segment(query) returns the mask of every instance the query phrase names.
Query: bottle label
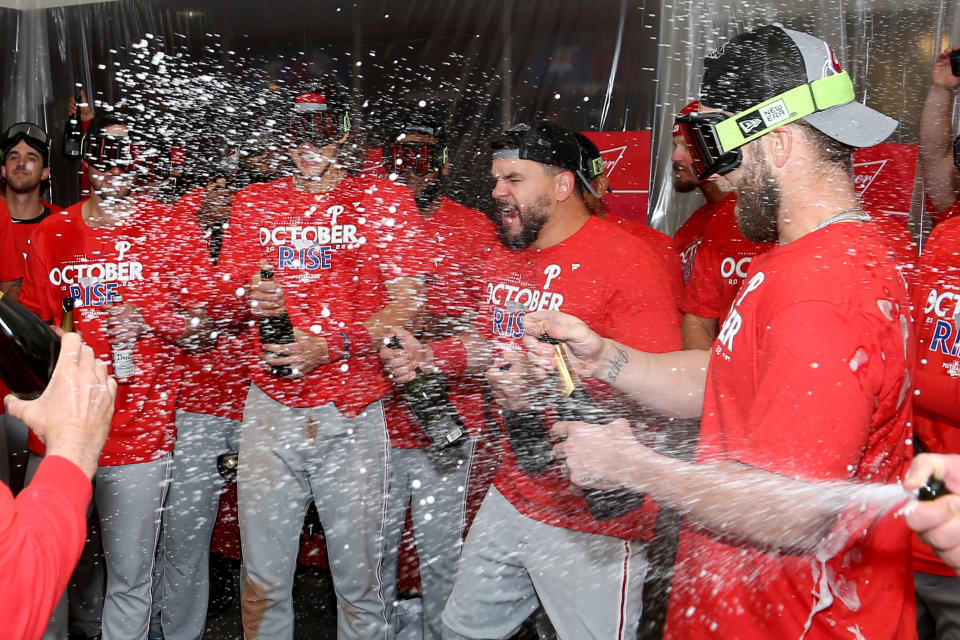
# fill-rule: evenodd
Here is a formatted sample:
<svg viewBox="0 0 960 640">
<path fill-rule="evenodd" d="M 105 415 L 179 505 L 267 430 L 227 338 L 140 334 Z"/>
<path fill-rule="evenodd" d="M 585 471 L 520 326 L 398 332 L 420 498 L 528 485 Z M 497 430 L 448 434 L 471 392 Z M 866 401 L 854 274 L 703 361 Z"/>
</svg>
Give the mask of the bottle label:
<svg viewBox="0 0 960 640">
<path fill-rule="evenodd" d="M 455 420 L 449 416 L 445 415 L 438 419 L 427 423 L 424 427 L 428 436 L 434 445 L 447 445 L 452 443 L 459 439 L 463 434 L 463 430 Z"/>
<path fill-rule="evenodd" d="M 118 381 L 130 379 L 134 376 L 133 344 L 128 342 L 117 344 L 112 346 L 112 356 L 114 371 L 114 376 Z"/>
</svg>

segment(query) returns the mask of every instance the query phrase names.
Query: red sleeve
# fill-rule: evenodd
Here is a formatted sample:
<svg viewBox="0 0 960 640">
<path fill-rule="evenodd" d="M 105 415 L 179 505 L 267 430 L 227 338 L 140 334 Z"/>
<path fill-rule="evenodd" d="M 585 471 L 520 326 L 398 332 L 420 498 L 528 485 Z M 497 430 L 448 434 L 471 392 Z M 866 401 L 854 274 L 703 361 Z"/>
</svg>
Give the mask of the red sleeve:
<svg viewBox="0 0 960 640">
<path fill-rule="evenodd" d="M 719 318 L 722 313 L 719 307 L 719 302 L 722 292 L 722 280 L 719 270 L 721 260 L 713 234 L 709 234 L 704 236 L 696 252 L 690 276 L 684 289 L 680 307 L 683 312 L 706 318 Z"/>
<path fill-rule="evenodd" d="M 22 253 L 18 250 L 12 221 L 8 215 L 0 215 L 0 282 L 16 281 L 24 276 L 24 263 Z"/>
<path fill-rule="evenodd" d="M 882 345 L 876 343 L 877 330 L 856 317 L 850 317 L 832 303 L 806 302 L 789 306 L 770 321 L 762 332 L 756 362 L 757 392 L 750 414 L 746 416 L 750 453 L 736 452 L 735 456 L 740 462 L 787 475 L 821 478 L 850 478 L 857 466 L 870 428 L 883 368 Z M 797 355 L 803 345 L 816 345 L 816 361 Z M 853 372 L 850 362 L 861 348 L 867 360 Z"/>
<path fill-rule="evenodd" d="M 39 638 L 48 624 L 51 613 L 64 591 L 81 552 L 86 536 L 86 515 L 92 492 L 91 482 L 76 465 L 62 457 L 50 456 L 42 460 L 33 481 L 14 499 L 7 485 L 0 485 L 0 567 L 0 618 L 3 622 L 5 638 Z"/>
</svg>

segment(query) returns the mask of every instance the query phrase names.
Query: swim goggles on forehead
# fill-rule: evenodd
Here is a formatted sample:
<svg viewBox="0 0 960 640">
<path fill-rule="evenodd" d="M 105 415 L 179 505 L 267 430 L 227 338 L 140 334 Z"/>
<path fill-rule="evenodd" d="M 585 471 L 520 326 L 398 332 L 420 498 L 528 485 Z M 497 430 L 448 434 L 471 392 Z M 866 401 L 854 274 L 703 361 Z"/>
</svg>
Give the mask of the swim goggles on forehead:
<svg viewBox="0 0 960 640">
<path fill-rule="evenodd" d="M 100 133 L 90 137 L 86 146 L 86 152 L 84 157 L 87 163 L 99 171 L 106 172 L 118 166 L 124 172 L 135 170 L 137 163 L 137 156 L 134 144 L 128 135 L 105 134 Z"/>
<path fill-rule="evenodd" d="M 853 101 L 855 97 L 853 85 L 846 71 L 794 88 L 733 116 L 717 112 L 704 114 L 691 114 L 681 115 L 676 118 L 675 124 L 686 141 L 697 177 L 702 180 L 713 174 L 726 175 L 738 167 L 742 159 L 741 147 L 779 127 L 814 113 Z"/>
<path fill-rule="evenodd" d="M 349 114 L 345 112 L 341 116 L 333 114 L 325 109 L 312 108 L 308 110 L 301 109 L 302 105 L 297 105 L 297 109 L 289 117 L 288 122 L 287 133 L 294 145 L 308 142 L 317 147 L 322 147 L 337 141 L 351 129 Z M 319 106 L 325 107 L 327 105 L 308 105 L 312 107 Z"/>
<path fill-rule="evenodd" d="M 448 148 L 435 143 L 415 142 L 398 142 L 383 148 L 383 165 L 387 170 L 397 173 L 413 173 L 417 175 L 426 175 L 441 170 L 448 160 Z"/>
</svg>

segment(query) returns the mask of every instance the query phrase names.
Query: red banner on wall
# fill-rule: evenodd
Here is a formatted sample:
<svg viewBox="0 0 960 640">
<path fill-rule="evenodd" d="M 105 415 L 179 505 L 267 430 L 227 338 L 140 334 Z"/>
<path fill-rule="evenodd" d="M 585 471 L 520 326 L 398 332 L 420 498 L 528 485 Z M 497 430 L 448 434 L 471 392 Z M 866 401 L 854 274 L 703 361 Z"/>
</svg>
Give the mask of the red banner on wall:
<svg viewBox="0 0 960 640">
<path fill-rule="evenodd" d="M 619 217 L 640 222 L 646 224 L 649 193 L 651 130 L 622 132 L 610 131 L 587 131 L 583 132 L 600 150 L 613 193 L 608 194 L 604 200 L 609 212 Z"/>
<path fill-rule="evenodd" d="M 854 155 L 854 171 L 857 194 L 866 208 L 878 210 L 897 216 L 906 225 L 910 215 L 918 156 L 918 148 L 914 145 L 886 143 L 856 151 Z"/>
</svg>

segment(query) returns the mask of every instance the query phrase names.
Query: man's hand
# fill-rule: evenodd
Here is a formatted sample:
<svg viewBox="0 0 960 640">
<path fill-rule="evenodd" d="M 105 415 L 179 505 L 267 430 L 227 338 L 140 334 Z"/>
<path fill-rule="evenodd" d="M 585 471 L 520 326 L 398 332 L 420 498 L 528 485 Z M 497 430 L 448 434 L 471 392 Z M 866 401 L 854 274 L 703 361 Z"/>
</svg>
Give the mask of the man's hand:
<svg viewBox="0 0 960 640">
<path fill-rule="evenodd" d="M 251 312 L 254 317 L 267 317 L 280 315 L 286 311 L 285 300 L 282 286 L 274 280 L 262 280 L 258 271 L 253 278 L 248 291 L 248 296 Z M 265 260 L 260 260 L 260 270 L 270 270 L 272 266 Z"/>
<path fill-rule="evenodd" d="M 385 370 L 389 373 L 396 383 L 404 384 L 415 378 L 417 368 L 431 373 L 435 369 L 432 350 L 429 345 L 418 341 L 410 332 L 398 327 L 393 333 L 401 344 L 399 349 L 389 347 L 385 345 L 379 349 L 379 354 Z"/>
<path fill-rule="evenodd" d="M 57 364 L 48 386 L 39 398 L 29 401 L 21 400 L 9 394 L 5 399 L 7 413 L 25 423 L 45 445 L 47 455 L 59 455 L 72 461 L 91 479 L 96 472 L 98 459 L 108 434 L 113 414 L 117 385 L 114 379 L 107 375 L 107 364 L 96 358 L 92 349 L 82 343 L 79 335 L 71 332 L 63 334 Z"/>
<path fill-rule="evenodd" d="M 85 90 L 81 88 L 80 93 L 80 105 L 77 104 L 75 96 L 71 96 L 68 106 L 68 116 L 73 116 L 79 108 L 81 122 L 86 122 L 92 120 L 95 116 L 94 111 L 87 98 Z"/>
<path fill-rule="evenodd" d="M 942 52 L 937 58 L 933 66 L 931 73 L 931 85 L 952 91 L 960 87 L 960 77 L 953 75 L 949 57 L 950 53 L 960 48 L 960 46 L 953 46 Z"/>
<path fill-rule="evenodd" d="M 107 311 L 106 336 L 110 344 L 113 344 L 136 341 L 147 328 L 146 322 L 137 307 L 129 302 L 116 302 L 104 305 L 103 309 Z"/>
<path fill-rule="evenodd" d="M 915 531 L 921 539 L 928 544 L 943 561 L 960 574 L 960 491 L 960 455 L 919 454 L 913 461 L 903 483 L 904 488 L 910 491 L 916 491 L 931 475 L 944 481 L 947 487 L 955 495 L 947 495 L 933 501 L 914 501 L 905 512 L 905 520 L 909 527 Z"/>
<path fill-rule="evenodd" d="M 554 346 L 540 341 L 536 337 L 544 333 L 565 343 L 571 358 L 571 364 L 579 375 L 586 377 L 598 377 L 601 368 L 608 364 L 604 357 L 606 343 L 605 339 L 591 329 L 582 320 L 571 315 L 556 311 L 539 311 L 525 315 L 523 323 L 526 334 L 523 339 L 523 344 L 527 348 L 531 361 L 543 371 L 551 371 L 554 367 Z"/>
<path fill-rule="evenodd" d="M 267 368 L 271 366 L 289 365 L 292 370 L 291 374 L 283 377 L 287 379 L 299 379 L 307 375 L 319 366 L 328 363 L 329 359 L 328 346 L 326 340 L 320 336 L 312 335 L 294 327 L 294 342 L 286 344 L 263 344 L 261 358 Z"/>
<path fill-rule="evenodd" d="M 572 484 L 585 488 L 614 489 L 630 485 L 631 471 L 636 464 L 636 457 L 649 450 L 636 439 L 627 420 L 619 419 L 605 425 L 598 425 L 581 422 L 556 422 L 551 429 L 551 438 L 561 441 L 554 445 L 554 456 L 562 465 Z"/>
</svg>

